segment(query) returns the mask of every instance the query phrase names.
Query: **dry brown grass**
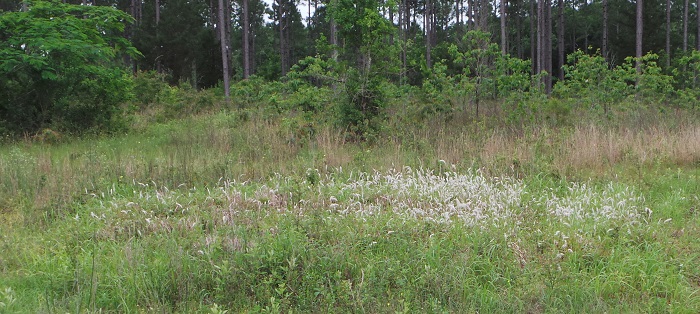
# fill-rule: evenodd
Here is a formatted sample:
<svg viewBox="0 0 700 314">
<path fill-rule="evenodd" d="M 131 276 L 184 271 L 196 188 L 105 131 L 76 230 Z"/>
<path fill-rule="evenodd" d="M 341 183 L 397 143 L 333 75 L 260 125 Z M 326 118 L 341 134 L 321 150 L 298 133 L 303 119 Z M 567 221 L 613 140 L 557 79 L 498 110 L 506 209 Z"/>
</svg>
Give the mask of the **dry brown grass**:
<svg viewBox="0 0 700 314">
<path fill-rule="evenodd" d="M 617 165 L 646 166 L 656 164 L 664 164 L 682 166 L 692 166 L 700 163 L 700 125 L 691 124 L 675 127 L 657 125 L 640 129 L 630 128 L 616 128 L 588 125 L 557 129 L 543 126 L 520 131 L 494 130 L 484 130 L 476 131 L 471 127 L 452 129 L 438 124 L 419 131 L 409 140 L 427 144 L 430 148 L 422 150 L 433 158 L 468 167 L 474 165 L 498 172 L 510 168 L 511 170 L 528 165 L 535 165 L 534 171 L 541 171 L 545 168 L 563 174 L 585 173 L 590 174 L 603 174 Z M 400 150 L 401 146 L 395 143 L 393 150 Z"/>
<path fill-rule="evenodd" d="M 329 127 L 320 127 L 311 138 L 295 139 L 277 121 L 253 118 L 242 121 L 225 116 L 214 116 L 209 120 L 197 119 L 147 133 L 118 139 L 88 140 L 50 144 L 28 141 L 8 146 L 0 150 L 0 196 L 5 202 L 32 208 L 57 209 L 77 198 L 120 182 L 155 182 L 173 187 L 215 183 L 220 179 L 255 180 L 268 178 L 275 174 L 304 174 L 308 168 L 326 171 L 341 167 L 360 167 L 364 169 L 381 169 L 411 167 L 440 167 L 444 164 L 462 168 L 477 167 L 496 175 L 504 173 L 519 176 L 544 172 L 570 176 L 606 175 L 619 166 L 635 167 L 655 165 L 698 166 L 700 162 L 700 123 L 687 123 L 672 127 L 661 124 L 634 128 L 618 128 L 584 125 L 557 129 L 543 126 L 517 130 L 495 129 L 473 124 L 456 126 L 443 122 L 404 126 L 405 132 L 386 136 L 374 145 L 347 142 L 343 132 Z"/>
</svg>

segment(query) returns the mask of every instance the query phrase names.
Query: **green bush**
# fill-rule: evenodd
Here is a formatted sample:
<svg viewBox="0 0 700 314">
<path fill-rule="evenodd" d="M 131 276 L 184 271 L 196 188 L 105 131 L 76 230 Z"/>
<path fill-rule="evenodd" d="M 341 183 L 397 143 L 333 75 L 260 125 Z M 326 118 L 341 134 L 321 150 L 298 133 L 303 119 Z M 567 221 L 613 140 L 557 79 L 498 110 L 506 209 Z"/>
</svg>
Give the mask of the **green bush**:
<svg viewBox="0 0 700 314">
<path fill-rule="evenodd" d="M 12 133 L 33 133 L 43 128 L 49 127 L 74 132 L 80 132 L 91 129 L 110 130 L 120 127 L 120 105 L 131 97 L 132 82 L 126 71 L 119 66 L 120 55 L 126 53 L 135 58 L 139 53 L 122 36 L 124 29 L 124 21 L 131 21 L 131 16 L 112 7 L 98 6 L 77 6 L 55 1 L 36 1 L 31 3 L 31 9 L 23 12 L 8 12 L 0 15 L 0 118 Z"/>
<path fill-rule="evenodd" d="M 347 80 L 345 88 L 345 99 L 339 105 L 339 118 L 340 126 L 348 130 L 354 138 L 365 140 L 369 139 L 380 131 L 383 121 L 383 111 L 385 103 L 384 91 L 381 87 L 383 85 L 379 76 L 368 76 L 352 71 Z"/>
<path fill-rule="evenodd" d="M 606 114 L 610 111 L 612 106 L 619 103 L 629 96 L 633 94 L 634 68 L 630 68 L 628 63 L 627 66 L 611 67 L 602 55 L 598 52 L 592 55 L 587 54 L 580 50 L 570 54 L 567 58 L 569 64 L 562 67 L 565 73 L 566 79 L 557 83 L 553 92 L 556 97 L 566 100 L 570 100 L 578 107 L 593 109 L 602 108 Z"/>
<path fill-rule="evenodd" d="M 159 73 L 155 71 L 147 71 L 145 72 L 139 72 L 133 77 L 134 86 L 133 90 L 134 98 L 133 102 L 142 109 L 154 103 L 158 102 L 158 96 L 169 88 L 165 75 Z"/>
</svg>

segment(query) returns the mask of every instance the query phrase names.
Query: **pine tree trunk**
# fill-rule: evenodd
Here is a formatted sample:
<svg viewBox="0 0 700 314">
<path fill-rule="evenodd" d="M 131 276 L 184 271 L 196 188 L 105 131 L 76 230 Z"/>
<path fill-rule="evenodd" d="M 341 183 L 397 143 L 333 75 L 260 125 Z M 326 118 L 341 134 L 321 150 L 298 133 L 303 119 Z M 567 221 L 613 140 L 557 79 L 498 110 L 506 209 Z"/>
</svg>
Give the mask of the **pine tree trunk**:
<svg viewBox="0 0 700 314">
<path fill-rule="evenodd" d="M 537 61 L 537 74 L 541 73 L 544 69 L 544 22 L 544 0 L 537 0 Z"/>
<path fill-rule="evenodd" d="M 696 16 L 697 18 L 697 26 L 696 45 L 696 50 L 700 51 L 700 0 L 698 0 L 696 4 L 697 10 Z"/>
<path fill-rule="evenodd" d="M 461 23 L 461 15 L 460 4 L 461 0 L 456 0 L 455 3 L 455 11 L 456 25 L 460 25 Z"/>
<path fill-rule="evenodd" d="M 242 38 L 243 58 L 243 79 L 247 79 L 251 76 L 250 55 L 250 40 L 249 36 L 250 34 L 249 11 L 249 0 L 242 0 L 242 9 L 243 21 L 242 30 L 243 34 Z"/>
<path fill-rule="evenodd" d="M 507 54 L 508 50 L 507 44 L 506 11 L 506 0 L 500 0 L 500 13 L 501 17 L 500 21 L 501 31 L 501 52 L 504 57 Z"/>
<path fill-rule="evenodd" d="M 160 0 L 155 0 L 155 19 L 156 25 L 158 25 L 160 20 Z"/>
<path fill-rule="evenodd" d="M 565 22 L 564 11 L 564 0 L 558 0 L 558 5 L 559 9 L 558 16 L 558 32 L 557 37 L 558 59 L 558 66 L 559 64 L 558 74 L 559 80 L 564 81 L 564 76 L 563 66 L 565 63 L 565 43 L 564 39 L 565 31 L 565 27 L 564 20 Z"/>
<path fill-rule="evenodd" d="M 468 0 L 468 4 L 467 17 L 468 18 L 467 23 L 467 30 L 473 30 L 474 28 L 474 8 L 475 0 Z"/>
<path fill-rule="evenodd" d="M 552 88 L 552 25 L 552 17 L 551 13 L 552 9 L 552 5 L 551 0 L 545 0 L 545 16 L 544 20 L 545 24 L 544 33 L 544 49 L 545 55 L 544 59 L 545 63 L 545 70 L 547 74 L 545 77 L 545 90 L 548 95 L 551 94 Z"/>
<path fill-rule="evenodd" d="M 636 0 L 636 38 L 635 47 L 636 53 L 635 55 L 637 59 L 636 62 L 636 69 L 638 74 L 641 74 L 641 60 L 643 52 L 642 46 L 643 44 L 643 0 Z"/>
<path fill-rule="evenodd" d="M 488 26 L 489 10 L 490 4 L 488 0 L 479 0 L 479 7 L 478 16 L 479 26 L 479 30 L 483 32 L 489 32 Z"/>
<path fill-rule="evenodd" d="M 536 15 L 537 13 L 535 9 L 535 0 L 529 0 L 530 6 L 530 46 L 531 70 L 531 74 L 536 74 L 538 69 L 538 50 L 537 29 L 538 23 L 536 26 Z"/>
<path fill-rule="evenodd" d="M 426 37 L 426 65 L 428 69 L 432 69 L 431 58 L 431 54 L 432 38 L 431 40 L 432 32 L 432 27 L 431 16 L 432 12 L 431 7 L 431 0 L 426 0 L 425 9 L 424 21 L 424 25 Z"/>
<path fill-rule="evenodd" d="M 603 31 L 602 38 L 603 36 L 602 49 L 602 54 L 606 61 L 607 59 L 608 61 L 608 0 L 603 0 Z"/>
<path fill-rule="evenodd" d="M 230 76 L 228 54 L 228 47 L 227 45 L 228 41 L 226 38 L 226 34 L 225 11 L 226 13 L 225 6 L 225 0 L 219 0 L 219 11 L 218 18 L 220 26 L 220 31 L 219 31 L 221 47 L 222 63 L 223 72 L 224 92 L 227 103 L 230 99 Z"/>
<path fill-rule="evenodd" d="M 288 38 L 287 34 L 288 30 L 287 28 L 288 26 L 287 19 L 288 21 L 287 10 L 286 5 L 288 0 L 278 0 L 278 14 L 280 50 L 280 58 L 281 76 L 286 76 L 289 69 L 289 55 Z"/>
<path fill-rule="evenodd" d="M 688 29 L 689 9 L 689 0 L 684 0 L 684 5 L 683 26 L 683 53 L 687 52 L 688 48 Z"/>
<path fill-rule="evenodd" d="M 666 29 L 665 46 L 666 58 L 665 63 L 667 68 L 670 67 L 671 55 L 671 0 L 666 0 Z"/>
<path fill-rule="evenodd" d="M 394 10 L 393 6 L 390 6 L 388 10 L 389 10 L 389 19 L 391 23 L 393 29 L 395 24 L 394 23 Z M 394 31 L 391 31 L 389 35 L 389 45 L 392 46 L 394 45 Z"/>
<path fill-rule="evenodd" d="M 516 14 L 516 40 L 517 54 L 518 58 L 523 59 L 524 59 L 524 51 L 522 41 L 522 23 L 523 18 L 521 12 L 522 0 L 516 0 L 518 11 Z"/>
</svg>

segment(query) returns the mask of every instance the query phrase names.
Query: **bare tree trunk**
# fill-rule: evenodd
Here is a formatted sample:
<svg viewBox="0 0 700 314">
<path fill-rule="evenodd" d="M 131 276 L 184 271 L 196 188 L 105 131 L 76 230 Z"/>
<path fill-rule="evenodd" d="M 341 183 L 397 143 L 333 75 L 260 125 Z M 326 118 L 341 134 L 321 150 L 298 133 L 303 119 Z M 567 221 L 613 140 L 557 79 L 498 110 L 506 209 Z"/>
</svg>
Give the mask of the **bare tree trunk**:
<svg viewBox="0 0 700 314">
<path fill-rule="evenodd" d="M 461 15 L 460 4 L 461 0 L 456 0 L 455 3 L 455 14 L 456 24 L 459 25 L 460 25 L 461 21 Z"/>
<path fill-rule="evenodd" d="M 516 5 L 518 9 L 518 11 L 516 14 L 516 41 L 517 53 L 517 57 L 521 59 L 524 59 L 524 51 L 522 41 L 522 23 L 523 18 L 521 12 L 522 0 L 516 0 Z"/>
<path fill-rule="evenodd" d="M 401 0 L 399 3 L 398 14 L 399 37 L 400 43 L 400 50 L 401 68 L 400 72 L 399 77 L 400 84 L 403 84 L 404 79 L 405 67 L 406 63 L 405 62 L 405 47 L 404 24 L 405 16 L 404 12 L 405 0 Z"/>
<path fill-rule="evenodd" d="M 558 0 L 558 5 L 559 9 L 558 16 L 558 31 L 557 38 L 558 58 L 558 62 L 559 66 L 558 73 L 559 80 L 564 81 L 564 76 L 563 66 L 565 63 L 565 42 L 564 38 L 565 32 L 565 27 L 564 20 L 565 22 L 564 11 L 564 0 Z"/>
<path fill-rule="evenodd" d="M 155 19 L 156 25 L 158 25 L 160 20 L 160 0 L 155 0 Z"/>
<path fill-rule="evenodd" d="M 687 52 L 688 48 L 688 29 L 689 9 L 689 0 L 684 0 L 684 5 L 683 26 L 683 53 Z"/>
<path fill-rule="evenodd" d="M 425 8 L 424 23 L 424 27 L 426 35 L 426 65 L 428 69 L 432 69 L 431 58 L 431 51 L 432 41 L 431 37 L 432 33 L 432 27 L 431 16 L 432 12 L 431 7 L 431 0 L 426 0 Z"/>
<path fill-rule="evenodd" d="M 468 18 L 467 23 L 467 30 L 473 30 L 474 28 L 474 8 L 475 0 L 468 0 L 468 4 L 467 17 Z"/>
<path fill-rule="evenodd" d="M 605 60 L 608 60 L 608 24 L 609 26 L 608 19 L 608 0 L 603 0 L 603 32 L 602 53 Z"/>
<path fill-rule="evenodd" d="M 332 49 L 331 56 L 333 60 L 337 60 L 338 56 L 338 48 L 337 50 L 338 45 L 337 30 L 337 25 L 333 17 L 330 20 L 330 41 L 333 48 Z"/>
<path fill-rule="evenodd" d="M 226 102 L 230 102 L 230 75 L 228 55 L 228 41 L 226 37 L 226 29 L 225 14 L 226 10 L 225 7 L 225 3 L 228 4 L 228 1 L 223 0 L 219 0 L 219 12 L 218 16 L 220 32 L 219 33 L 220 37 L 222 60 L 224 91 Z"/>
<path fill-rule="evenodd" d="M 288 52 L 287 31 L 287 19 L 288 19 L 287 15 L 286 0 L 277 0 L 278 4 L 278 14 L 280 50 L 280 58 L 281 76 L 285 76 L 289 68 Z"/>
<path fill-rule="evenodd" d="M 552 88 L 552 25 L 552 16 L 551 18 L 552 5 L 551 0 L 545 0 L 545 4 L 544 33 L 544 49 L 545 55 L 544 59 L 545 63 L 545 70 L 547 74 L 545 77 L 545 90 L 548 95 L 551 94 Z"/>
<path fill-rule="evenodd" d="M 697 26 L 696 45 L 696 50 L 700 51 L 700 0 L 698 0 L 696 4 L 697 10 L 697 15 L 696 13 L 697 19 Z"/>
<path fill-rule="evenodd" d="M 478 28 L 479 30 L 485 32 L 489 32 L 488 28 L 489 6 L 489 1 L 487 0 L 479 0 L 478 16 L 477 20 L 479 25 Z"/>
<path fill-rule="evenodd" d="M 501 19 L 500 17 L 501 35 L 501 52 L 504 57 L 507 54 L 508 50 L 507 44 L 506 11 L 506 0 L 500 0 L 500 11 Z"/>
<path fill-rule="evenodd" d="M 539 74 L 544 70 L 544 60 L 545 62 L 544 53 L 544 0 L 538 0 L 537 3 L 537 69 L 536 73 Z"/>
<path fill-rule="evenodd" d="M 643 46 L 643 0 L 636 0 L 636 41 L 635 45 L 636 55 L 637 60 L 636 61 L 636 69 L 638 74 L 641 74 L 641 60 L 643 53 L 642 44 Z"/>
<path fill-rule="evenodd" d="M 665 41 L 666 39 L 665 46 L 666 58 L 665 63 L 667 68 L 670 67 L 671 59 L 671 0 L 666 0 L 666 36 Z"/>
<path fill-rule="evenodd" d="M 529 0 L 530 4 L 530 48 L 531 68 L 532 66 L 531 72 L 533 75 L 538 73 L 539 43 L 539 36 L 537 36 L 539 27 L 539 24 L 536 25 L 536 15 L 539 11 L 535 11 L 535 0 Z"/>
<path fill-rule="evenodd" d="M 389 19 L 391 22 L 392 28 L 394 28 L 394 8 L 395 7 L 391 6 L 389 8 Z M 394 45 L 394 33 L 392 30 L 389 35 L 389 45 L 392 46 Z"/>
<path fill-rule="evenodd" d="M 249 8 L 249 0 L 242 0 L 243 20 L 242 30 L 243 32 L 243 41 L 242 45 L 243 51 L 243 78 L 247 79 L 251 76 L 251 71 L 250 58 L 251 60 L 250 51 L 250 37 Z"/>
<path fill-rule="evenodd" d="M 538 73 L 546 72 L 542 78 L 545 93 L 550 94 L 551 92 L 551 71 L 552 67 L 551 60 L 552 62 L 551 45 L 551 32 L 552 28 L 551 23 L 551 0 L 540 0 L 538 4 Z"/>
</svg>

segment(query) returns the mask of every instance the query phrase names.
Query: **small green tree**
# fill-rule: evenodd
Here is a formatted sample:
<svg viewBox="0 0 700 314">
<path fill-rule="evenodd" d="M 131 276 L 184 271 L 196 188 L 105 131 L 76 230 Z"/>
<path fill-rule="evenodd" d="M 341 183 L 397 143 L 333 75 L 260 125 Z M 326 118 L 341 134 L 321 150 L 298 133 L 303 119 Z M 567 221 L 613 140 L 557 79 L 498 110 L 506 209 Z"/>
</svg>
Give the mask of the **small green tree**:
<svg viewBox="0 0 700 314">
<path fill-rule="evenodd" d="M 676 80 L 676 86 L 681 86 L 678 91 L 679 95 L 679 105 L 691 108 L 697 108 L 697 103 L 700 102 L 700 51 L 694 50 L 682 57 L 678 61 L 679 67 L 687 70 L 683 71 L 678 68 L 673 70 L 673 75 Z"/>
<path fill-rule="evenodd" d="M 30 4 L 29 10 L 22 12 L 8 12 L 0 15 L 0 122 L 11 133 L 33 132 L 49 127 L 70 131 L 80 131 L 88 129 L 107 129 L 116 127 L 121 105 L 129 98 L 131 83 L 129 76 L 119 64 L 121 54 L 127 54 L 133 57 L 140 55 L 122 35 L 125 23 L 132 21 L 128 15 L 111 7 L 70 5 L 57 1 L 35 1 Z"/>
<path fill-rule="evenodd" d="M 461 46 L 451 45 L 448 50 L 454 61 L 462 70 L 454 76 L 455 85 L 460 89 L 464 99 L 469 99 L 474 105 L 476 120 L 479 116 L 479 107 L 481 102 L 487 99 L 507 98 L 513 93 L 522 93 L 528 90 L 530 85 L 529 62 L 503 55 L 497 44 L 490 42 L 490 34 L 482 31 L 468 31 L 463 38 Z"/>
<path fill-rule="evenodd" d="M 633 85 L 630 83 L 634 81 L 635 70 L 634 67 L 627 67 L 621 66 L 615 67 L 611 67 L 603 56 L 598 52 L 592 55 L 587 54 L 581 50 L 578 50 L 573 53 L 568 55 L 567 58 L 569 64 L 562 67 L 565 74 L 566 79 L 557 83 L 554 92 L 559 98 L 576 100 L 580 104 L 595 108 L 602 106 L 604 113 L 608 114 L 612 105 L 620 102 L 633 93 Z"/>
<path fill-rule="evenodd" d="M 371 0 L 354 1 L 344 0 L 334 0 L 329 3 L 329 13 L 338 25 L 338 32 L 345 43 L 344 48 L 347 62 L 354 57 L 355 68 L 349 66 L 346 72 L 345 87 L 346 99 L 339 109 L 341 125 L 365 140 L 369 134 L 379 130 L 384 103 L 384 94 L 381 88 L 386 74 L 396 72 L 396 57 L 398 53 L 394 46 L 388 45 L 385 40 L 393 31 L 392 24 L 379 12 L 383 1 Z M 395 3 L 387 3 L 388 6 L 395 6 Z"/>
</svg>

